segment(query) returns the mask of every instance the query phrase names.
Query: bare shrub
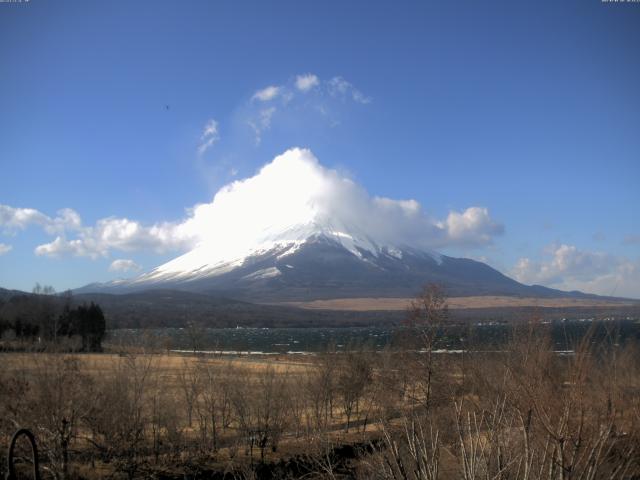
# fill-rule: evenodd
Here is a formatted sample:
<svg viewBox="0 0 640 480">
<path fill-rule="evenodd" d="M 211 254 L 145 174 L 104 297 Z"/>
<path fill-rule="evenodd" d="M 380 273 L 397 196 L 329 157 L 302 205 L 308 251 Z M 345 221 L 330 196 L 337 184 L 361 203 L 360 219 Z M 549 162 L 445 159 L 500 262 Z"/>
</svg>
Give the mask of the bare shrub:
<svg viewBox="0 0 640 480">
<path fill-rule="evenodd" d="M 199 420 L 200 439 L 202 447 L 206 450 L 218 451 L 218 440 L 221 423 L 224 423 L 225 391 L 222 387 L 223 381 L 223 373 L 219 367 L 202 359 L 196 366 L 197 381 L 195 390 L 198 396 L 196 403 L 196 409 Z"/>
<path fill-rule="evenodd" d="M 118 359 L 112 371 L 97 384 L 93 401 L 94 407 L 84 420 L 89 433 L 88 439 L 103 460 L 113 463 L 117 471 L 125 473 L 130 479 L 134 477 L 142 464 L 146 462 L 145 454 L 146 436 L 145 428 L 149 420 L 149 412 L 147 398 L 152 373 L 153 357 L 149 355 L 138 357 L 129 355 Z"/>
<path fill-rule="evenodd" d="M 333 404 L 334 394 L 336 390 L 336 352 L 330 350 L 317 356 L 314 363 L 314 368 L 310 370 L 306 378 L 305 387 L 310 405 L 311 412 L 308 416 L 308 430 L 324 430 L 327 426 L 333 415 Z"/>
<path fill-rule="evenodd" d="M 260 450 L 260 460 L 264 461 L 266 447 L 271 446 L 272 450 L 276 451 L 278 443 L 287 425 L 287 421 L 289 406 L 286 394 L 286 374 L 277 374 L 272 367 L 268 367 L 265 372 L 253 379 L 247 372 L 239 376 L 232 395 L 232 402 L 240 430 L 245 440 L 251 459 L 254 446 Z"/>
<path fill-rule="evenodd" d="M 189 427 L 192 427 L 194 406 L 200 393 L 200 382 L 201 376 L 198 371 L 196 365 L 188 359 L 184 359 L 182 367 L 178 374 L 178 384 L 184 401 L 182 403 L 185 407 L 188 424 Z"/>
<path fill-rule="evenodd" d="M 28 427 L 36 434 L 41 452 L 48 462 L 47 468 L 59 478 L 65 479 L 69 477 L 70 454 L 72 445 L 79 435 L 80 421 L 83 415 L 92 408 L 90 401 L 92 383 L 89 378 L 81 372 L 77 357 L 45 354 L 47 355 L 31 357 L 30 365 L 23 367 L 23 374 L 12 378 L 4 386 L 3 410 L 10 425 L 14 430 L 18 427 Z"/>
<path fill-rule="evenodd" d="M 338 392 L 341 400 L 343 411 L 346 417 L 345 431 L 349 431 L 351 420 L 359 415 L 359 410 L 360 402 L 372 378 L 372 367 L 368 358 L 364 355 L 362 351 L 349 351 L 340 356 L 340 360 L 338 364 L 336 386 Z"/>
<path fill-rule="evenodd" d="M 382 424 L 381 430 L 383 442 L 375 455 L 371 456 L 365 464 L 364 472 L 368 478 L 403 480 L 435 480 L 439 477 L 440 457 L 441 446 L 438 430 L 424 418 L 404 417 L 399 428 L 394 428 L 387 424 Z"/>
<path fill-rule="evenodd" d="M 500 356 L 501 363 L 489 361 L 476 364 L 476 389 L 470 399 L 455 400 L 456 429 L 458 433 L 458 455 L 463 479 L 485 478 L 566 479 L 626 478 L 630 471 L 638 468 L 637 425 L 631 421 L 630 403 L 624 400 L 624 388 L 617 378 L 621 357 L 610 350 L 613 345 L 593 344 L 591 335 L 586 335 L 568 356 L 554 353 L 549 333 L 543 325 L 532 323 L 517 333 L 507 352 Z M 626 433 L 619 435 L 620 425 L 625 425 Z M 607 349 L 605 356 L 597 351 L 603 348 Z"/>
<path fill-rule="evenodd" d="M 0 444 L 6 446 L 8 438 L 19 425 L 33 429 L 42 448 L 42 465 L 58 478 L 73 477 L 81 462 L 95 464 L 104 476 L 135 478 L 198 472 L 201 462 L 248 478 L 269 471 L 296 472 L 309 478 L 352 478 L 357 467 L 360 477 L 377 479 L 556 480 L 632 479 L 640 476 L 640 350 L 634 342 L 621 343 L 613 327 L 607 336 L 587 335 L 557 353 L 548 326 L 534 320 L 515 329 L 510 343 L 489 351 L 467 350 L 464 356 L 438 354 L 431 332 L 422 339 L 422 353 L 410 346 L 404 351 L 369 352 L 362 348 L 323 354 L 312 360 L 292 360 L 288 370 L 275 359 L 229 360 L 202 356 L 166 357 L 151 354 L 110 356 L 31 354 L 7 355 L 0 373 Z M 261 465 L 255 466 L 253 449 L 259 449 Z M 92 478 L 88 465 L 82 476 Z M 265 466 L 267 459 L 282 460 Z M 189 427 L 189 408 L 194 426 Z"/>
</svg>

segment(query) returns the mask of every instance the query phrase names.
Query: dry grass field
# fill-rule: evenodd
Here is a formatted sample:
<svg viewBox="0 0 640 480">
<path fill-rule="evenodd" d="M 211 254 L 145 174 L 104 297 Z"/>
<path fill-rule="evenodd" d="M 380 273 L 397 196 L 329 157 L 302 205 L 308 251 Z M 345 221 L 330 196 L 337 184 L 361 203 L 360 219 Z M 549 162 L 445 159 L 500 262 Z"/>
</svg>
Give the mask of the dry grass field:
<svg viewBox="0 0 640 480">
<path fill-rule="evenodd" d="M 497 296 L 470 296 L 466 297 L 448 297 L 448 304 L 450 309 L 500 308 L 507 307 L 544 307 L 557 308 L 590 307 L 631 306 L 639 304 L 630 300 L 579 299 L 575 298 L 548 298 Z M 280 304 L 308 309 L 329 310 L 364 311 L 403 311 L 408 309 L 413 299 L 409 298 L 343 298 L 339 299 L 318 300 L 303 302 L 286 302 Z"/>
<path fill-rule="evenodd" d="M 640 475 L 640 353 L 635 344 L 595 343 L 585 338 L 571 355 L 555 355 L 544 324 L 522 326 L 502 352 L 484 353 L 472 349 L 458 356 L 432 353 L 433 331 L 429 325 L 418 331 L 411 348 L 374 352 L 364 350 L 308 356 L 248 356 L 225 358 L 208 355 L 169 354 L 147 351 L 95 354 L 31 353 L 1 353 L 0 358 L 0 450 L 5 451 L 10 436 L 19 426 L 31 429 L 38 439 L 44 478 L 226 478 L 259 478 L 490 479 L 632 479 Z M 422 353 L 415 353 L 415 341 L 424 348 Z"/>
<path fill-rule="evenodd" d="M 217 368 L 230 367 L 261 374 L 268 369 L 272 369 L 278 373 L 304 374 L 312 365 L 302 357 L 298 360 L 293 360 L 291 355 L 268 356 L 254 355 L 236 356 L 230 357 L 226 356 L 202 355 L 132 351 L 132 353 L 85 353 L 70 356 L 78 362 L 80 369 L 92 377 L 99 377 L 113 371 L 122 360 L 130 355 L 133 358 L 143 357 L 148 358 L 157 372 L 167 379 L 175 379 L 183 370 L 205 365 Z M 40 363 L 49 364 L 60 358 L 60 354 L 54 353 L 46 353 L 36 354 L 27 352 L 1 353 L 3 371 L 7 374 L 35 371 L 39 368 Z"/>
</svg>

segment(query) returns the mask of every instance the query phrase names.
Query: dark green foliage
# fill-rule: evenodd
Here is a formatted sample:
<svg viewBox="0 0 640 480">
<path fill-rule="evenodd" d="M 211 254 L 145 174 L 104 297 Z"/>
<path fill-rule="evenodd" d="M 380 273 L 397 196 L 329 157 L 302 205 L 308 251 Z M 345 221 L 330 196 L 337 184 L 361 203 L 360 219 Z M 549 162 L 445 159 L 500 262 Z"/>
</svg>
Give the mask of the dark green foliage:
<svg viewBox="0 0 640 480">
<path fill-rule="evenodd" d="M 105 335 L 106 327 L 105 317 L 100 306 L 93 302 L 73 307 L 71 295 L 67 293 L 61 297 L 50 293 L 45 294 L 37 293 L 31 294 L 24 294 L 14 295 L 0 305 L 0 338 L 5 337 L 12 332 L 16 340 L 39 342 L 50 342 L 58 345 L 63 338 L 80 337 L 82 342 L 82 351 L 102 351 L 101 343 Z"/>
<path fill-rule="evenodd" d="M 41 322 L 39 316 L 38 305 L 34 296 L 25 294 L 11 297 L 2 308 L 2 316 L 14 332 L 16 338 L 23 339 L 35 339 L 40 333 Z"/>
<path fill-rule="evenodd" d="M 100 306 L 91 302 L 89 306 L 85 304 L 79 306 L 75 309 L 69 311 L 69 336 L 74 335 L 79 335 L 82 339 L 82 351 L 102 351 L 101 343 L 105 335 L 106 325 L 104 315 Z"/>
</svg>

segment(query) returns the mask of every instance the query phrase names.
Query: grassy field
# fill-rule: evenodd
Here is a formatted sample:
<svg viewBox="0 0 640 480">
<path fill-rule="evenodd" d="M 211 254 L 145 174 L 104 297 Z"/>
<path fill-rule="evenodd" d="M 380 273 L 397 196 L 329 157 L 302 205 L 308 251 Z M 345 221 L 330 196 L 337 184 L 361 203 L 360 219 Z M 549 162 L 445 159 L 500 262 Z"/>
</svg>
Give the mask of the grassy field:
<svg viewBox="0 0 640 480">
<path fill-rule="evenodd" d="M 303 374 L 313 367 L 311 361 L 304 361 L 304 357 L 294 361 L 290 355 L 271 356 L 251 355 L 228 357 L 170 353 L 152 353 L 132 350 L 129 354 L 113 353 L 84 353 L 68 356 L 78 361 L 80 369 L 88 375 L 98 378 L 113 371 L 125 358 L 144 358 L 150 361 L 155 370 L 171 383 L 185 370 L 204 365 L 216 368 L 233 368 L 258 374 L 264 373 L 268 368 L 280 373 L 285 371 L 292 374 Z M 60 358 L 61 354 L 53 353 L 44 353 L 38 354 L 17 352 L 19 353 L 0 353 L 4 373 L 8 375 L 37 371 L 42 363 L 51 363 Z"/>
<path fill-rule="evenodd" d="M 301 441 L 302 430 L 315 437 L 314 426 L 302 424 L 304 415 L 311 415 L 306 408 L 298 405 L 296 427 L 290 419 L 292 403 L 304 402 L 303 387 L 318 370 L 316 362 L 307 357 L 249 355 L 237 357 L 143 352 L 138 350 L 126 353 L 78 354 L 40 353 L 1 353 L 0 412 L 16 417 L 14 426 L 26 426 L 42 432 L 46 453 L 56 458 L 56 422 L 66 416 L 78 423 L 72 436 L 74 450 L 85 452 L 92 450 L 97 436 L 104 436 L 98 451 L 138 448 L 152 458 L 138 458 L 134 461 L 147 468 L 171 471 L 186 458 L 203 462 L 210 468 L 223 471 L 232 465 L 241 470 L 258 459 L 262 462 L 276 461 L 281 458 L 310 453 L 308 439 Z M 327 445 L 356 443 L 375 428 L 374 423 L 349 430 L 345 428 L 346 416 L 335 401 L 336 405 L 330 407 L 327 424 L 323 428 L 323 442 Z M 107 459 L 97 455 L 89 469 L 81 463 L 66 466 L 78 475 L 93 478 L 109 477 L 130 467 L 115 459 Z M 112 423 L 116 430 L 126 430 L 132 422 L 141 421 L 139 428 L 145 432 L 134 439 L 108 429 L 81 424 L 83 415 L 105 415 L 104 421 Z M 13 425 L 0 422 L 0 447 L 4 451 Z M 12 408 L 12 395 L 26 394 L 24 408 Z M 214 446 L 211 429 L 206 417 L 212 415 L 219 424 Z M 153 459 L 153 444 L 162 444 L 162 452 Z M 110 405 L 109 390 L 121 397 Z M 137 392 L 141 395 L 139 401 L 128 397 Z M 59 400 L 61 404 L 51 405 L 51 400 Z M 20 390 L 27 383 L 33 388 Z M 103 411 L 87 413 L 96 408 Z"/>
<path fill-rule="evenodd" d="M 38 439 L 45 476 L 54 471 L 57 478 L 181 478 L 192 475 L 217 479 L 226 472 L 234 478 L 279 478 L 476 479 L 495 478 L 555 480 L 574 477 L 627 479 L 640 474 L 640 352 L 634 343 L 593 342 L 587 337 L 568 355 L 555 354 L 544 325 L 529 325 L 514 333 L 513 341 L 500 352 L 474 352 L 472 348 L 458 355 L 430 354 L 430 332 L 426 328 L 416 340 L 425 347 L 424 353 L 403 349 L 374 352 L 363 350 L 307 356 L 248 356 L 225 358 L 208 355 L 169 354 L 142 350 L 104 354 L 0 353 L 0 449 L 4 451 L 11 434 L 19 425 L 32 429 Z"/>
</svg>

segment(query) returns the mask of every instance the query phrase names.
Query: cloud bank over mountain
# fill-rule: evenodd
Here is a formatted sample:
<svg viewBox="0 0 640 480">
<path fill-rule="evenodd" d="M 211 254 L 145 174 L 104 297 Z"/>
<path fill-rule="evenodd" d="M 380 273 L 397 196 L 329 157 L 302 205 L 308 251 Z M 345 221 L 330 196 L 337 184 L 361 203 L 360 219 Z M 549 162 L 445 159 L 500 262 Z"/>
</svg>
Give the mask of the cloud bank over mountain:
<svg viewBox="0 0 640 480">
<path fill-rule="evenodd" d="M 199 243 L 207 243 L 224 250 L 228 248 L 227 242 L 240 249 L 242 244 L 265 240 L 283 231 L 312 223 L 367 236 L 377 244 L 401 245 L 431 249 L 457 245 L 474 246 L 486 245 L 503 232 L 503 226 L 491 218 L 487 209 L 482 207 L 471 207 L 463 212 L 451 212 L 444 221 L 430 218 L 416 200 L 400 200 L 373 196 L 351 179 L 321 165 L 309 149 L 293 148 L 278 156 L 252 177 L 230 183 L 218 192 L 211 203 L 198 205 L 192 209 L 190 217 L 180 227 L 194 236 Z"/>
<path fill-rule="evenodd" d="M 54 217 L 33 209 L 0 205 L 0 233 L 14 235 L 29 227 L 39 227 L 47 234 L 55 237 L 52 241 L 36 246 L 34 251 L 37 256 L 106 258 L 115 252 L 185 252 L 198 246 L 207 245 L 224 252 L 240 251 L 248 245 L 267 240 L 274 234 L 306 224 L 330 225 L 335 231 L 346 230 L 368 237 L 377 244 L 399 245 L 424 249 L 439 249 L 455 247 L 478 248 L 492 245 L 496 237 L 504 234 L 504 225 L 492 218 L 486 206 L 471 206 L 462 211 L 451 211 L 444 219 L 432 218 L 420 203 L 412 199 L 395 199 L 372 195 L 352 179 L 337 171 L 324 167 L 309 149 L 291 148 L 259 169 L 253 176 L 231 182 L 218 191 L 210 202 L 198 204 L 186 210 L 184 219 L 145 225 L 133 219 L 112 217 L 100 219 L 93 225 L 84 225 L 78 212 L 70 208 L 60 209 Z M 624 295 L 637 297 L 640 290 L 640 265 L 636 261 L 603 253 L 583 251 L 574 246 L 561 244 L 549 247 L 543 260 L 520 258 L 509 274 L 526 285 L 535 283 L 568 290 L 574 289 L 608 295 Z M 136 271 L 141 268 L 132 260 L 114 260 L 109 271 Z M 2 244 L 1 254 L 11 255 L 11 246 Z"/>
<path fill-rule="evenodd" d="M 377 242 L 412 246 L 420 248 L 440 248 L 459 245 L 470 246 L 486 245 L 503 232 L 503 226 L 491 218 L 487 208 L 474 206 L 460 212 L 452 212 L 443 220 L 431 218 L 416 200 L 401 200 L 373 196 L 351 179 L 323 166 L 310 150 L 293 148 L 278 156 L 251 177 L 230 183 L 218 191 L 211 202 L 199 204 L 187 210 L 185 219 L 175 222 L 160 222 L 153 225 L 144 225 L 133 219 L 111 217 L 100 219 L 92 226 L 84 226 L 78 213 L 70 209 L 61 210 L 52 218 L 37 210 L 0 206 L 1 218 L 0 228 L 16 230 L 32 225 L 41 226 L 48 234 L 56 235 L 53 241 L 35 247 L 36 255 L 57 257 L 68 255 L 96 258 L 108 256 L 112 251 L 150 251 L 161 252 L 185 250 L 206 242 L 219 244 L 229 242 L 235 245 L 265 237 L 273 232 L 309 222 L 319 222 L 345 226 L 368 235 Z"/>
</svg>

